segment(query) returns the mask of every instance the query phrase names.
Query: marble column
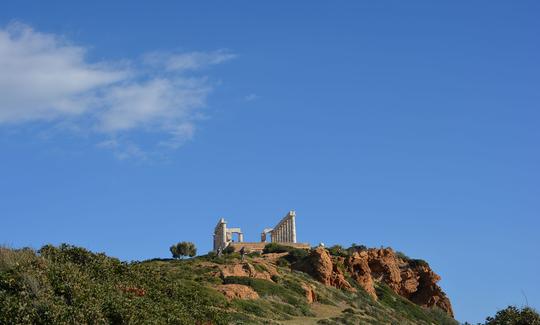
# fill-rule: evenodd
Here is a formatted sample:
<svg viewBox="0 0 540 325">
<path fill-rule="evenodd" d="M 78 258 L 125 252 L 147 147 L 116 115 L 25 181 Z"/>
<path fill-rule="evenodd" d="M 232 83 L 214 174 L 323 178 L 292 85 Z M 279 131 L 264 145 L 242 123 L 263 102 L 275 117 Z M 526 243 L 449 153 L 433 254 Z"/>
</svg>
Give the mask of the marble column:
<svg viewBox="0 0 540 325">
<path fill-rule="evenodd" d="M 296 229 L 295 220 L 295 216 L 292 216 L 291 219 L 292 236 L 292 242 L 295 243 L 297 242 L 296 235 Z"/>
</svg>

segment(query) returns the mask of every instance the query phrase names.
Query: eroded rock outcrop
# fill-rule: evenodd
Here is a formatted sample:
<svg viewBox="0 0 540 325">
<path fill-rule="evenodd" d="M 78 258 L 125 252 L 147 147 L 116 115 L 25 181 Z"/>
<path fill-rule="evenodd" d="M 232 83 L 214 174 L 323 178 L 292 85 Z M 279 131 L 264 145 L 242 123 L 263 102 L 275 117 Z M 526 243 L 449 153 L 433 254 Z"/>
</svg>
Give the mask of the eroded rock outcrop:
<svg viewBox="0 0 540 325">
<path fill-rule="evenodd" d="M 377 299 L 373 279 L 371 275 L 371 270 L 369 266 L 368 260 L 368 254 L 364 251 L 360 252 L 356 252 L 350 257 L 346 260 L 345 264 L 349 273 L 350 273 L 353 279 L 371 296 L 375 299 Z"/>
<path fill-rule="evenodd" d="M 220 292 L 227 298 L 230 300 L 235 299 L 258 299 L 259 295 L 250 287 L 245 285 L 237 284 L 226 284 L 222 285 L 216 286 L 216 290 Z"/>
<path fill-rule="evenodd" d="M 315 287 L 313 285 L 305 283 L 302 283 L 301 285 L 304 290 L 306 299 L 309 304 L 310 304 L 317 301 L 317 296 L 315 291 Z"/>
<path fill-rule="evenodd" d="M 356 252 L 349 257 L 331 256 L 326 249 L 320 247 L 311 251 L 309 256 L 301 261 L 292 265 L 294 269 L 308 273 L 320 282 L 324 284 L 351 291 L 356 289 L 347 281 L 346 275 L 350 277 L 372 297 L 377 300 L 375 285 L 376 281 L 385 284 L 396 293 L 423 307 L 436 307 L 440 308 L 453 318 L 453 312 L 450 301 L 446 295 L 436 283 L 441 279 L 424 261 L 414 260 L 399 256 L 391 248 L 381 249 L 369 249 Z"/>
<path fill-rule="evenodd" d="M 332 258 L 326 249 L 320 247 L 311 251 L 308 257 L 299 262 L 294 264 L 293 268 L 311 275 L 315 279 L 323 284 L 346 290 L 353 292 L 357 290 L 345 279 L 343 272 L 339 269 L 338 264 L 333 263 Z"/>
</svg>

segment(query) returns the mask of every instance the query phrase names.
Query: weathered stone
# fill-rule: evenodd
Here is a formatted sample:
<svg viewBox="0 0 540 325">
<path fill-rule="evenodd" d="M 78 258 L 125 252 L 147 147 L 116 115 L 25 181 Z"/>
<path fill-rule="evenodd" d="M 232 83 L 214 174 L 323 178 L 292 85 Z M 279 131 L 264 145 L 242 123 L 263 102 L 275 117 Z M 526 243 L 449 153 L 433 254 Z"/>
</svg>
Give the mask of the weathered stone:
<svg viewBox="0 0 540 325">
<path fill-rule="evenodd" d="M 317 295 L 316 295 L 314 286 L 311 285 L 306 283 L 302 283 L 302 288 L 304 289 L 307 302 L 310 304 L 317 301 Z"/>
<path fill-rule="evenodd" d="M 371 275 L 371 271 L 369 267 L 368 260 L 368 255 L 365 251 L 358 253 L 354 253 L 354 255 L 346 260 L 346 266 L 348 271 L 351 275 L 354 280 L 367 292 L 372 298 L 377 299 L 373 279 Z"/>
<path fill-rule="evenodd" d="M 332 260 L 328 252 L 323 247 L 318 247 L 310 252 L 310 255 L 305 259 L 292 265 L 294 269 L 307 273 L 323 284 L 350 291 L 356 291 L 345 278 L 341 270 L 333 264 Z"/>
</svg>

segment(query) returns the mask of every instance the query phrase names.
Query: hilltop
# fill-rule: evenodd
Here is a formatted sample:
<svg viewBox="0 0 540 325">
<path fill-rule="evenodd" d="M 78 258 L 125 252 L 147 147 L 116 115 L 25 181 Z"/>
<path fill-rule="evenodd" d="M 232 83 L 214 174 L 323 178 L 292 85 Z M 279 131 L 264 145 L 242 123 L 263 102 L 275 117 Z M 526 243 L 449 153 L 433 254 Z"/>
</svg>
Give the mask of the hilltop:
<svg viewBox="0 0 540 325">
<path fill-rule="evenodd" d="M 268 245 L 263 253 L 248 254 L 243 261 L 237 252 L 218 256 L 212 253 L 185 260 L 159 259 L 127 263 L 100 253 L 93 253 L 85 249 L 64 244 L 57 247 L 48 245 L 38 250 L 0 248 L 0 324 L 144 324 L 153 323 L 176 324 L 456 324 L 449 299 L 436 283 L 440 279 L 424 261 L 411 259 L 391 249 L 369 249 L 358 245 L 347 249 L 336 246 L 328 249 L 320 247 L 309 250 L 296 249 L 275 244 Z"/>
</svg>

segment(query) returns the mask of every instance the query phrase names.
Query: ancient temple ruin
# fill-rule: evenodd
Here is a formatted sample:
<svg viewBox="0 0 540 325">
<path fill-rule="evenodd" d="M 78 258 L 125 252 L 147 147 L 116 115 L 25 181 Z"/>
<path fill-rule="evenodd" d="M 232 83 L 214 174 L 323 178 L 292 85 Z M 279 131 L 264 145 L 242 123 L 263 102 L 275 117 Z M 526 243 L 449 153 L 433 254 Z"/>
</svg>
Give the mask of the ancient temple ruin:
<svg viewBox="0 0 540 325">
<path fill-rule="evenodd" d="M 214 239 L 213 248 L 215 252 L 222 250 L 229 246 L 231 246 L 236 249 L 243 247 L 249 251 L 261 251 L 268 242 L 278 243 L 299 248 L 310 248 L 309 244 L 303 243 L 297 243 L 296 228 L 296 224 L 295 220 L 296 216 L 295 211 L 289 211 L 286 216 L 282 218 L 274 228 L 265 228 L 261 234 L 261 242 L 244 242 L 243 237 L 243 233 L 240 228 L 231 228 L 227 227 L 227 223 L 223 217 L 218 222 L 215 228 L 213 238 Z M 237 235 L 237 240 L 233 239 L 235 234 Z"/>
</svg>

